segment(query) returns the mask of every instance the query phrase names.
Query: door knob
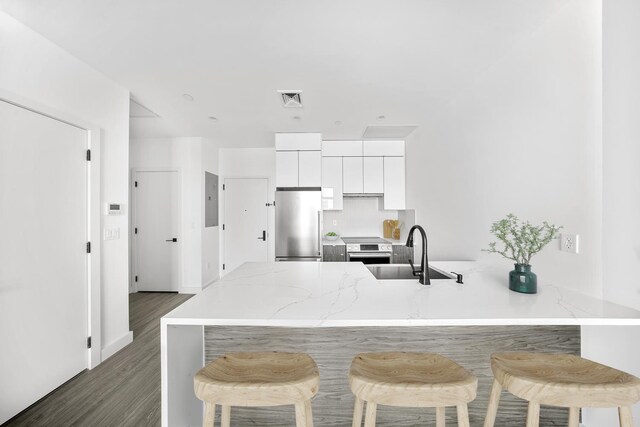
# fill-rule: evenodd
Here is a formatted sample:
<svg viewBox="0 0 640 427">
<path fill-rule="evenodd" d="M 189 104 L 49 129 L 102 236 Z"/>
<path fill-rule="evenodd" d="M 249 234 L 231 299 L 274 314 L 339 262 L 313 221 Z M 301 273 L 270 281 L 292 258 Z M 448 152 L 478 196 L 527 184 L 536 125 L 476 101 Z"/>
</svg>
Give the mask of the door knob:
<svg viewBox="0 0 640 427">
<path fill-rule="evenodd" d="M 266 230 L 263 230 L 262 235 L 263 236 L 258 237 L 258 240 L 261 240 L 266 241 Z"/>
<path fill-rule="evenodd" d="M 177 238 L 174 238 L 166 240 L 166 242 L 177 242 L 178 240 Z"/>
</svg>

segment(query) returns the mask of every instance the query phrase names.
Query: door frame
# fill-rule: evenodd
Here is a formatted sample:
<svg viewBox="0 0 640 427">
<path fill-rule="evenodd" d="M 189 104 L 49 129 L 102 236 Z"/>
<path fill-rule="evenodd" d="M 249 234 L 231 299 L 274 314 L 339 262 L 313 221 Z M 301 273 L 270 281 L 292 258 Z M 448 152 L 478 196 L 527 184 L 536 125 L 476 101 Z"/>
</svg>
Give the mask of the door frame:
<svg viewBox="0 0 640 427">
<path fill-rule="evenodd" d="M 271 188 L 271 178 L 267 176 L 237 176 L 233 175 L 231 176 L 224 176 L 222 179 L 223 185 L 226 184 L 226 180 L 231 179 L 264 179 L 267 183 L 266 197 L 267 203 L 271 203 L 269 196 Z M 267 259 L 269 260 L 273 259 L 272 248 L 273 239 L 271 230 L 272 226 L 272 210 L 267 208 Z M 227 271 L 223 269 L 223 265 L 226 264 L 226 239 L 225 230 L 222 230 L 221 237 L 221 252 L 219 269 L 220 273 L 220 278 L 227 274 Z M 221 214 L 222 219 L 221 224 L 226 224 L 226 209 L 227 205 L 226 200 L 226 193 L 224 189 L 222 189 L 223 196 L 222 199 Z"/>
<path fill-rule="evenodd" d="M 130 221 L 131 225 L 130 230 L 131 254 L 130 259 L 130 281 L 129 293 L 139 292 L 135 278 L 138 272 L 137 257 L 137 243 L 135 229 L 137 224 L 135 224 L 137 200 L 135 188 L 136 174 L 148 172 L 176 172 L 178 175 L 178 220 L 180 237 L 178 243 L 178 289 L 175 291 L 180 293 L 183 286 L 183 273 L 184 265 L 183 254 L 184 234 L 182 195 L 182 177 L 181 168 L 177 167 L 138 167 L 131 168 L 130 183 L 131 205 Z"/>
<path fill-rule="evenodd" d="M 99 126 L 68 113 L 0 88 L 0 100 L 13 105 L 67 124 L 83 130 L 87 133 L 87 149 L 91 150 L 91 161 L 87 162 L 87 240 L 94 243 L 91 247 L 91 253 L 87 253 L 87 333 L 91 340 L 91 348 L 87 348 L 86 367 L 92 369 L 102 362 L 101 311 L 101 250 L 102 240 L 101 236 L 102 224 L 101 195 L 101 146 L 102 130 Z"/>
</svg>

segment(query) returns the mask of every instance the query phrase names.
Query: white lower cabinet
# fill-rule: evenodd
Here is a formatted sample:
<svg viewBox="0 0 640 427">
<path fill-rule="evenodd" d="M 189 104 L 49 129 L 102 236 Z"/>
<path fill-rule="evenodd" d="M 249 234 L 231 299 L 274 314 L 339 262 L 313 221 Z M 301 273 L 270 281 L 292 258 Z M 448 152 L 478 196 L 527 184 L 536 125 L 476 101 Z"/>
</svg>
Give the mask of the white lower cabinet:
<svg viewBox="0 0 640 427">
<path fill-rule="evenodd" d="M 323 210 L 343 210 L 343 157 L 322 157 L 322 206 Z"/>
<path fill-rule="evenodd" d="M 405 175 L 405 157 L 384 157 L 384 210 L 406 209 L 406 198 L 405 194 L 406 190 Z"/>
<path fill-rule="evenodd" d="M 343 193 L 363 193 L 363 157 L 343 157 Z"/>
<path fill-rule="evenodd" d="M 364 179 L 363 188 L 364 193 L 374 194 L 375 193 L 380 194 L 384 192 L 384 176 L 383 157 L 363 157 L 363 165 L 364 169 L 363 174 Z"/>
</svg>

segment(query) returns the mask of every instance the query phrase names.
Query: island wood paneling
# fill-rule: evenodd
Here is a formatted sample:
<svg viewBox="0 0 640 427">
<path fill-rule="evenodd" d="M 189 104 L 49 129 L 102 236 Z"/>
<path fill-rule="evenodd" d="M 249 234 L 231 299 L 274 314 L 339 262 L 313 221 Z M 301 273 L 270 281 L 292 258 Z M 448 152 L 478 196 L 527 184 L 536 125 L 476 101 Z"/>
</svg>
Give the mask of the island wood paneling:
<svg viewBox="0 0 640 427">
<path fill-rule="evenodd" d="M 414 351 L 437 352 L 454 360 L 475 374 L 479 380 L 477 397 L 469 406 L 471 426 L 482 426 L 493 377 L 490 367 L 490 354 L 499 351 L 540 351 L 580 354 L 580 331 L 578 326 L 505 326 L 427 327 L 287 328 L 263 327 L 211 327 L 205 327 L 205 358 L 207 362 L 227 352 L 248 351 L 275 351 L 306 352 L 316 360 L 320 370 L 321 380 L 319 393 L 312 403 L 315 426 L 350 426 L 354 400 L 348 386 L 347 377 L 351 360 L 356 353 L 376 351 Z M 232 408 L 231 426 L 295 426 L 294 407 Z M 379 406 L 377 426 L 399 427 L 435 425 L 435 409 L 401 408 Z M 496 425 L 503 427 L 522 427 L 525 423 L 527 403 L 503 391 Z M 566 426 L 568 411 L 562 408 L 542 407 L 540 426 Z M 458 425 L 454 407 L 447 410 L 447 425 Z"/>
</svg>

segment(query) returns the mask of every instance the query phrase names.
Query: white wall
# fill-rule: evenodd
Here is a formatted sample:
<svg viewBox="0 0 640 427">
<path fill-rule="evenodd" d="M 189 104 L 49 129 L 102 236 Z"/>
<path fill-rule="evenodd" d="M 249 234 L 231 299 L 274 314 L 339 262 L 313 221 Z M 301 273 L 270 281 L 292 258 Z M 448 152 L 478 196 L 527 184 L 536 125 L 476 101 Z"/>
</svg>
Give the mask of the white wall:
<svg viewBox="0 0 640 427">
<path fill-rule="evenodd" d="M 217 148 L 213 141 L 197 137 L 187 137 L 183 138 L 163 138 L 135 139 L 131 141 L 131 168 L 174 168 L 180 171 L 181 179 L 182 247 L 181 266 L 182 274 L 181 293 L 197 292 L 218 277 L 218 255 L 210 246 L 217 245 L 218 235 L 218 226 L 207 230 L 204 226 L 204 171 L 217 167 Z"/>
<path fill-rule="evenodd" d="M 224 183 L 224 178 L 255 177 L 269 178 L 269 190 L 272 197 L 275 197 L 275 148 L 220 148 L 219 155 L 220 187 Z M 274 208 L 270 206 L 268 222 L 268 250 L 270 259 L 274 259 L 275 248 L 274 243 L 275 229 L 274 212 Z M 222 232 L 220 242 L 220 266 L 221 276 L 225 273 L 222 269 L 222 263 L 224 263 L 224 232 Z M 220 224 L 224 223 L 224 191 L 220 199 Z"/>
<path fill-rule="evenodd" d="M 208 285 L 219 278 L 220 250 L 220 227 L 203 227 L 202 246 L 202 283 L 203 287 Z M 203 170 L 202 177 L 204 189 L 204 172 L 208 172 L 219 175 L 219 151 L 217 145 L 211 140 L 207 139 L 203 139 L 202 146 L 202 164 Z M 202 217 L 204 223 L 204 202 L 202 208 Z M 219 187 L 221 187 L 221 180 L 219 176 Z"/>
<path fill-rule="evenodd" d="M 103 129 L 102 140 L 102 157 L 101 198 L 103 203 L 110 202 L 124 203 L 126 210 L 128 201 L 129 123 L 129 92 L 79 60 L 6 14 L 0 11 L 0 89 L 7 91 L 94 124 Z M 120 228 L 121 239 L 101 242 L 102 281 L 102 342 L 103 354 L 109 355 L 130 341 L 128 306 L 128 244 L 127 239 L 129 224 L 127 215 L 102 217 L 103 227 Z"/>
<path fill-rule="evenodd" d="M 633 0 L 604 0 L 603 7 L 603 167 L 604 172 L 603 189 L 603 258 L 604 294 L 607 299 L 640 309 L 640 282 L 635 277 L 640 268 L 640 168 L 637 164 L 640 160 L 640 78 L 640 2 Z"/>
<path fill-rule="evenodd" d="M 512 263 L 498 257 L 480 252 L 492 239 L 489 230 L 491 223 L 512 212 L 535 223 L 547 220 L 581 236 L 581 255 L 559 252 L 557 243 L 553 243 L 532 260 L 533 268 L 541 281 L 551 281 L 594 295 L 600 295 L 601 197 L 601 140 L 600 136 L 601 54 L 600 0 L 573 0 L 543 24 L 502 54 L 501 58 L 472 81 L 460 82 L 460 91 L 437 116 L 430 119 L 430 125 L 420 128 L 408 138 L 406 146 L 407 170 L 407 206 L 417 210 L 416 223 L 425 226 L 429 239 L 431 259 L 482 259 L 504 268 L 505 286 Z"/>
<path fill-rule="evenodd" d="M 640 283 L 635 274 L 640 268 L 640 169 L 637 164 L 640 157 L 640 121 L 637 116 L 640 109 L 640 29 L 640 2 L 633 0 L 603 0 L 603 274 L 603 290 L 605 299 L 640 309 Z M 586 357 L 631 373 L 640 377 L 640 364 L 637 359 L 640 352 L 640 327 L 582 327 L 582 354 Z M 603 409 L 584 410 L 584 421 L 587 426 L 617 425 L 617 415 L 615 410 Z M 640 404 L 633 407 L 635 425 L 640 427 Z"/>
</svg>

